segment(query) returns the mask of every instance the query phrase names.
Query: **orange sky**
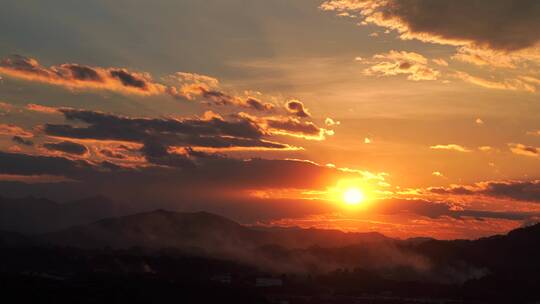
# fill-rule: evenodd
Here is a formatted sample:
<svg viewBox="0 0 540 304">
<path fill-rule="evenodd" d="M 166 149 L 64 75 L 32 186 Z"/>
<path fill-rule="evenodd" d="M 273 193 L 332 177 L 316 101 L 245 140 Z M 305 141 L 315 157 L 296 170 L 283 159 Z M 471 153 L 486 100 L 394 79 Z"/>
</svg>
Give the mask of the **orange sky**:
<svg viewBox="0 0 540 304">
<path fill-rule="evenodd" d="M 10 1 L 0 14 L 2 36 L 0 65 L 0 189 L 12 189 L 12 181 L 26 186 L 12 195 L 33 194 L 60 198 L 99 193 L 146 208 L 163 207 L 180 210 L 205 210 L 223 214 L 247 224 L 292 225 L 360 231 L 378 231 L 395 237 L 428 236 L 443 238 L 473 238 L 499 233 L 536 221 L 540 210 L 540 135 L 538 93 L 540 86 L 540 5 L 535 1 L 514 2 L 509 0 L 462 2 L 343 0 L 255 1 L 157 1 L 153 4 L 98 1 L 75 7 L 66 0 L 45 22 L 41 13 L 46 5 Z M 343 193 L 354 188 L 365 197 L 354 205 L 344 203 Z"/>
</svg>

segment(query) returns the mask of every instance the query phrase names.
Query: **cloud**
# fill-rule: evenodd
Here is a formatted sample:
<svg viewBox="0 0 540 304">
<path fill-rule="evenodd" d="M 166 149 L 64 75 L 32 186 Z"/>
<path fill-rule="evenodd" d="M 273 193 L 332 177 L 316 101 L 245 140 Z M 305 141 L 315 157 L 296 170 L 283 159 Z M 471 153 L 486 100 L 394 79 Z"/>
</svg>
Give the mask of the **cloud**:
<svg viewBox="0 0 540 304">
<path fill-rule="evenodd" d="M 458 48 L 456 54 L 452 55 L 452 59 L 480 66 L 495 67 L 500 68 L 515 69 L 521 62 L 526 61 L 526 58 L 522 55 L 514 53 L 503 52 L 490 49 L 463 46 Z"/>
<path fill-rule="evenodd" d="M 438 145 L 430 146 L 430 149 L 441 150 L 448 150 L 460 152 L 471 152 L 471 150 L 464 147 L 460 145 L 454 144 L 449 144 L 445 145 Z"/>
<path fill-rule="evenodd" d="M 540 130 L 535 130 L 533 131 L 528 131 L 527 134 L 530 135 L 536 136 L 540 136 Z"/>
<path fill-rule="evenodd" d="M 520 1 L 504 0 L 482 1 L 438 1 L 434 3 L 430 0 L 327 0 L 319 7 L 323 10 L 332 11 L 363 20 L 359 24 L 379 26 L 386 29 L 384 33 L 397 32 L 400 40 L 418 40 L 423 42 L 454 46 L 456 51 L 452 59 L 476 65 L 481 67 L 511 69 L 522 74 L 498 80 L 486 79 L 463 72 L 457 72 L 455 77 L 479 86 L 492 89 L 519 90 L 534 92 L 538 90 L 539 84 L 536 80 L 536 71 L 540 64 L 540 21 L 537 17 L 540 12 L 540 4 L 535 0 L 524 0 Z M 366 71 L 371 74 L 388 75 L 402 74 L 397 63 L 392 61 L 385 61 Z M 448 62 L 439 58 L 431 61 L 442 67 L 448 67 Z"/>
<path fill-rule="evenodd" d="M 16 135 L 12 137 L 12 141 L 18 144 L 24 145 L 27 146 L 33 146 L 34 144 L 34 142 L 30 140 L 29 140 L 17 135 Z"/>
<path fill-rule="evenodd" d="M 24 138 L 30 138 L 34 136 L 32 132 L 25 130 L 22 128 L 18 126 L 11 124 L 0 124 L 0 135 L 16 136 Z"/>
<path fill-rule="evenodd" d="M 503 51 L 514 51 L 529 48 L 537 45 L 540 40 L 540 20 L 538 16 L 540 12 L 540 4 L 534 0 L 513 1 L 509 0 L 477 1 L 466 1 L 435 2 L 428 0 L 390 0 L 386 1 L 366 0 L 330 0 L 325 2 L 320 6 L 324 10 L 355 12 L 361 15 L 366 24 L 372 24 L 398 31 L 402 39 L 415 39 L 426 42 L 455 45 L 470 45 Z"/>
<path fill-rule="evenodd" d="M 43 147 L 49 150 L 54 151 L 81 156 L 87 154 L 88 150 L 86 146 L 74 142 L 68 141 L 61 141 L 63 142 L 53 143 L 45 143 L 44 142 Z"/>
<path fill-rule="evenodd" d="M 523 145 L 524 144 L 518 144 L 510 143 L 508 145 L 512 153 L 519 155 L 535 157 L 538 157 L 540 154 L 540 149 L 535 147 Z"/>
<path fill-rule="evenodd" d="M 413 52 L 397 51 L 393 50 L 387 53 L 375 54 L 371 60 L 361 60 L 362 63 L 373 64 L 364 70 L 364 75 L 383 76 L 408 75 L 407 79 L 415 81 L 426 80 L 437 80 L 440 76 L 440 72 L 428 66 L 428 60 L 423 55 Z"/>
<path fill-rule="evenodd" d="M 323 189 L 343 178 L 361 177 L 358 173 L 341 171 L 336 168 L 329 168 L 312 162 L 299 160 L 237 159 L 208 155 L 194 151 L 188 151 L 183 155 L 172 155 L 158 147 L 152 147 L 148 144 L 145 153 L 156 160 L 149 166 L 131 167 L 120 167 L 110 163 L 91 162 L 87 160 L 71 159 L 64 156 L 41 156 L 17 153 L 0 152 L 0 174 L 31 176 L 38 175 L 62 176 L 82 182 L 79 187 L 73 184 L 73 189 L 81 189 L 85 193 L 101 193 L 135 202 L 156 202 L 187 203 L 200 197 L 208 198 L 207 202 L 215 201 L 222 202 L 227 198 L 234 199 L 245 198 L 245 193 L 239 192 L 255 189 Z M 160 162 L 170 161 L 164 165 Z M 184 197 L 186 202 L 178 199 Z"/>
<path fill-rule="evenodd" d="M 302 121 L 293 117 L 286 117 L 274 116 L 258 118 L 256 117 L 250 116 L 244 113 L 241 116 L 253 121 L 262 127 L 268 134 L 275 135 L 282 135 L 302 138 L 308 140 L 322 140 L 326 139 L 326 136 L 330 136 L 335 133 L 331 130 L 319 127 L 312 122 Z"/>
<path fill-rule="evenodd" d="M 228 106 L 232 105 L 263 112 L 271 112 L 276 108 L 273 104 L 259 100 L 260 99 L 250 96 L 240 96 L 228 93 L 220 88 L 218 79 L 208 76 L 192 73 L 187 73 L 179 72 L 168 77 L 169 80 L 174 82 L 174 85 L 168 88 L 167 90 L 170 95 L 177 98 L 184 98 L 190 100 L 200 99 L 213 105 L 224 106 Z"/>
<path fill-rule="evenodd" d="M 270 112 L 274 110 L 274 105 L 251 96 L 239 96 L 225 92 L 219 86 L 219 81 L 215 78 L 208 76 L 192 73 L 179 72 L 164 78 L 174 84 L 168 85 L 156 82 L 149 73 L 131 71 L 125 68 L 104 67 L 94 67 L 78 64 L 64 64 L 48 67 L 42 66 L 36 59 L 18 55 L 13 55 L 0 60 L 0 74 L 25 80 L 60 86 L 70 89 L 89 90 L 106 90 L 122 94 L 132 94 L 146 96 L 165 95 L 188 100 L 200 99 L 213 105 L 226 106 L 236 106 L 259 111 Z M 37 105 L 31 105 L 28 110 L 46 112 L 47 109 Z"/>
<path fill-rule="evenodd" d="M 536 92 L 536 86 L 532 85 L 526 81 L 516 78 L 511 78 L 500 80 L 501 81 L 487 79 L 471 75 L 465 72 L 460 71 L 456 71 L 452 76 L 462 80 L 485 88 L 492 89 L 502 90 L 521 91 L 525 91 L 533 93 Z"/>
<path fill-rule="evenodd" d="M 340 125 L 342 123 L 339 121 L 337 121 L 331 118 L 326 118 L 325 121 L 325 125 L 329 127 Z"/>
<path fill-rule="evenodd" d="M 493 147 L 489 146 L 481 146 L 477 148 L 479 149 L 477 150 L 479 150 L 483 152 L 489 152 L 494 150 Z"/>
<path fill-rule="evenodd" d="M 289 100 L 285 105 L 286 109 L 289 113 L 298 117 L 303 118 L 310 117 L 311 115 L 302 102 L 298 100 Z"/>
<path fill-rule="evenodd" d="M 25 108 L 30 111 L 38 112 L 48 114 L 59 114 L 60 112 L 57 108 L 45 106 L 37 104 L 27 104 Z"/>
<path fill-rule="evenodd" d="M 434 219 L 444 217 L 449 217 L 457 219 L 467 217 L 501 219 L 514 220 L 524 220 L 530 218 L 533 214 L 525 212 L 505 212 L 455 208 L 454 204 L 420 199 L 401 199 L 393 198 L 391 199 L 378 201 L 377 207 L 375 206 L 373 211 L 380 214 L 392 214 L 409 213 Z"/>
<path fill-rule="evenodd" d="M 314 123 L 301 121 L 295 118 L 275 116 L 263 117 L 257 117 L 244 113 L 230 116 L 228 120 L 216 115 L 207 115 L 202 118 L 176 119 L 134 118 L 93 111 L 70 109 L 60 109 L 67 120 L 84 122 L 89 125 L 82 127 L 64 124 L 44 124 L 43 129 L 46 135 L 64 138 L 81 139 L 110 140 L 144 143 L 147 139 L 159 139 L 162 144 L 169 146 L 181 146 L 219 148 L 243 147 L 248 148 L 255 147 L 277 149 L 290 149 L 290 145 L 270 141 L 266 138 L 273 135 L 284 135 L 307 139 L 322 140 L 328 135 L 332 135 L 333 131 L 318 127 Z"/>
<path fill-rule="evenodd" d="M 113 145 L 110 146 L 105 147 L 107 148 L 99 148 L 98 153 L 103 157 L 104 157 L 117 160 L 125 160 L 131 157 L 125 152 L 130 152 L 130 148 L 127 147 L 123 145 L 111 146 Z"/>
<path fill-rule="evenodd" d="M 134 118 L 92 111 L 69 109 L 59 109 L 68 120 L 84 122 L 89 125 L 82 127 L 64 124 L 44 124 L 43 131 L 48 135 L 62 138 L 81 139 L 110 140 L 143 143 L 149 140 L 159 140 L 164 146 L 182 146 L 220 148 L 241 147 L 257 147 L 273 149 L 290 149 L 291 147 L 285 144 L 269 141 L 263 138 L 269 135 L 269 131 L 255 120 L 243 115 L 233 116 L 231 120 L 226 120 L 219 116 L 213 116 L 205 118 L 171 119 Z"/>
<path fill-rule="evenodd" d="M 449 66 L 448 62 L 445 60 L 441 58 L 435 58 L 437 59 L 432 59 L 432 61 L 436 64 L 440 66 L 447 67 Z"/>
<path fill-rule="evenodd" d="M 438 177 L 444 177 L 444 175 L 442 173 L 438 171 L 434 171 L 433 173 L 432 171 L 432 175 Z"/>
<path fill-rule="evenodd" d="M 260 100 L 254 97 L 249 97 L 245 99 L 243 105 L 244 103 L 245 107 L 254 109 L 258 111 L 264 111 L 269 112 L 273 110 L 274 110 L 275 106 L 272 104 L 263 102 Z"/>
<path fill-rule="evenodd" d="M 180 96 L 191 100 L 198 96 L 202 94 L 202 90 L 206 90 L 217 89 L 220 83 L 218 79 L 210 76 L 202 75 L 194 73 L 180 72 L 167 76 L 168 80 L 172 81 L 176 84 L 178 84 L 178 86 L 171 87 L 170 91 L 171 95 L 176 96 Z"/>
<path fill-rule="evenodd" d="M 476 183 L 476 184 L 468 186 L 460 185 L 454 185 L 450 187 L 439 187 L 429 188 L 429 192 L 441 195 L 459 195 L 464 196 L 479 195 L 502 199 L 510 199 L 529 202 L 540 203 L 540 180 L 534 180 L 532 181 L 492 181 Z"/>
<path fill-rule="evenodd" d="M 249 97 L 243 98 L 236 96 L 230 95 L 221 91 L 215 90 L 209 91 L 203 89 L 201 95 L 204 99 L 212 101 L 213 104 L 225 106 L 226 105 L 234 105 L 245 108 L 252 109 L 259 111 L 264 111 L 269 112 L 274 109 L 274 105 L 269 103 L 265 103 L 254 97 Z"/>
<path fill-rule="evenodd" d="M 219 156 L 215 153 L 231 151 L 285 151 L 302 149 L 283 143 L 274 141 L 270 138 L 278 135 L 295 137 L 310 140 L 324 140 L 328 135 L 332 135 L 333 131 L 319 127 L 312 122 L 302 121 L 296 118 L 278 116 L 258 117 L 243 113 L 231 115 L 226 119 L 212 112 L 206 112 L 203 117 L 179 119 L 169 118 L 142 118 L 122 116 L 95 111 L 60 108 L 58 109 L 70 124 L 44 124 L 40 129 L 45 135 L 63 141 L 62 145 L 54 144 L 46 144 L 46 149 L 81 155 L 86 154 L 80 146 L 92 147 L 92 155 L 115 163 L 126 162 L 136 166 L 140 161 L 136 155 L 144 157 L 148 163 L 162 166 L 189 167 L 194 165 L 194 160 L 200 159 L 203 153 L 209 153 L 205 158 Z M 138 144 L 140 147 L 126 149 L 117 147 L 122 143 Z M 116 146 L 105 142 L 116 142 Z"/>
<path fill-rule="evenodd" d="M 153 81 L 149 74 L 145 73 L 130 72 L 126 69 L 114 68 L 105 68 L 93 67 L 77 64 L 63 64 L 58 66 L 44 67 L 35 59 L 17 55 L 0 60 L 0 73 L 8 76 L 26 80 L 61 86 L 71 89 L 96 89 L 113 91 L 119 93 L 143 95 L 157 95 L 165 92 L 166 87 Z"/>
</svg>

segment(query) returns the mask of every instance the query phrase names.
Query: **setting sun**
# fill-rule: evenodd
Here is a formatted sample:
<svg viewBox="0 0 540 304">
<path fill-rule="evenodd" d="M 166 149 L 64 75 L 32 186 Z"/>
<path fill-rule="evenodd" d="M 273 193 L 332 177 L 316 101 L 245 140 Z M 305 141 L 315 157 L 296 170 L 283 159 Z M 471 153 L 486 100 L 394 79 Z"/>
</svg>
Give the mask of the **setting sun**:
<svg viewBox="0 0 540 304">
<path fill-rule="evenodd" d="M 356 205 L 364 201 L 365 197 L 364 193 L 359 189 L 357 188 L 348 188 L 343 194 L 343 199 L 346 204 L 352 205 Z"/>
</svg>

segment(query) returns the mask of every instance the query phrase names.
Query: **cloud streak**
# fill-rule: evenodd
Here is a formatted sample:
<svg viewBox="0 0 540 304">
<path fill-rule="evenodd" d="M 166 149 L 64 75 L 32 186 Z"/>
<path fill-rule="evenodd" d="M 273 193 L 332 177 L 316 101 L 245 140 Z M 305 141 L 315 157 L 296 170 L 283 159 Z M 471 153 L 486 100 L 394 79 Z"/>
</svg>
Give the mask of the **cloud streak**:
<svg viewBox="0 0 540 304">
<path fill-rule="evenodd" d="M 448 187 L 438 187 L 428 188 L 429 192 L 441 195 L 449 195 L 468 196 L 479 195 L 502 199 L 509 199 L 528 202 L 540 203 L 540 180 L 534 180 L 532 181 L 492 181 L 476 183 L 476 184 L 468 186 L 464 185 L 456 185 Z"/>
<path fill-rule="evenodd" d="M 460 152 L 464 153 L 471 152 L 471 150 L 460 145 L 456 144 L 448 144 L 444 145 L 438 145 L 430 146 L 430 149 L 437 150 L 446 150 Z"/>
<path fill-rule="evenodd" d="M 161 94 L 165 92 L 166 87 L 153 81 L 149 74 L 145 73 L 132 72 L 122 68 L 102 68 L 76 64 L 64 64 L 56 66 L 44 67 L 35 59 L 17 55 L 0 60 L 0 74 L 29 81 L 33 81 L 65 87 L 71 89 L 90 89 L 107 90 L 120 93 L 129 94 L 134 94 L 147 96 Z"/>
</svg>

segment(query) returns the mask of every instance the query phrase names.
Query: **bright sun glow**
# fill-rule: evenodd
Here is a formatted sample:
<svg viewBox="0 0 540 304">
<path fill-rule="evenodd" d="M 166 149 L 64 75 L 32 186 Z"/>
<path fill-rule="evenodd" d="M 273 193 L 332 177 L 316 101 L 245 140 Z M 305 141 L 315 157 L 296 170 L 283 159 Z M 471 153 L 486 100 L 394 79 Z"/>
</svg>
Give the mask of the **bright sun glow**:
<svg viewBox="0 0 540 304">
<path fill-rule="evenodd" d="M 346 204 L 352 205 L 356 205 L 364 201 L 365 197 L 364 193 L 359 189 L 355 188 L 349 188 L 344 191 L 343 195 L 343 199 Z"/>
</svg>

